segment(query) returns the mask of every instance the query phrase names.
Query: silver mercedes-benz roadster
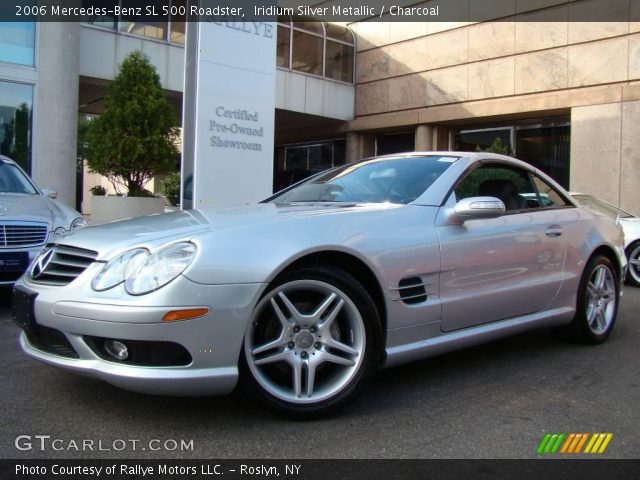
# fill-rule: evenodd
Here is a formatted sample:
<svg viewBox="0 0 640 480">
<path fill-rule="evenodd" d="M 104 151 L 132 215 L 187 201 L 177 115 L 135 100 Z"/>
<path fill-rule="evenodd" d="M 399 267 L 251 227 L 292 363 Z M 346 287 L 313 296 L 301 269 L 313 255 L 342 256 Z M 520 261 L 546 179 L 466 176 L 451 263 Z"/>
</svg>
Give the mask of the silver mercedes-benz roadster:
<svg viewBox="0 0 640 480">
<path fill-rule="evenodd" d="M 320 173 L 255 205 L 177 212 L 86 228 L 59 238 L 42 252 L 15 286 L 14 307 L 23 351 L 38 360 L 140 392 L 175 395 L 225 394 L 239 382 L 266 404 L 289 415 L 310 416 L 332 412 L 356 397 L 379 367 L 389 367 L 534 328 L 553 327 L 565 338 L 592 345 L 606 340 L 614 325 L 626 267 L 622 230 L 613 218 L 582 208 L 553 180 L 524 162 L 491 153 L 428 152 L 385 156 L 353 163 Z"/>
</svg>

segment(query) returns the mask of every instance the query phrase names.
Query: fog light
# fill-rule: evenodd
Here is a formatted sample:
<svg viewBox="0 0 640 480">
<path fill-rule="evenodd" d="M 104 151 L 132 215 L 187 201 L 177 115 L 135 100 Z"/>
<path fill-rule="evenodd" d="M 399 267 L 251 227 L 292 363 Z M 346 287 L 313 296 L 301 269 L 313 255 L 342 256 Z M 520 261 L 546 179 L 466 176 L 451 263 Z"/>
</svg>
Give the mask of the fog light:
<svg viewBox="0 0 640 480">
<path fill-rule="evenodd" d="M 121 342 L 114 340 L 106 340 L 104 344 L 105 351 L 112 357 L 117 360 L 121 361 L 126 360 L 129 356 L 129 354 L 127 346 Z"/>
</svg>

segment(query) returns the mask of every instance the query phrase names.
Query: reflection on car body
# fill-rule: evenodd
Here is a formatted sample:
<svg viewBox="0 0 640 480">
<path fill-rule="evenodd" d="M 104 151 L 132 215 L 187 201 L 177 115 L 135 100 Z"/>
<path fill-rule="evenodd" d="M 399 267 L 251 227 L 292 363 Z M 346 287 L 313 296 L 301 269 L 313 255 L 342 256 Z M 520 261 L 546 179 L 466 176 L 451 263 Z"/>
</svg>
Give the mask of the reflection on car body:
<svg viewBox="0 0 640 480">
<path fill-rule="evenodd" d="M 625 241 L 625 250 L 629 265 L 626 278 L 630 284 L 640 288 L 640 219 L 632 214 L 596 197 L 582 193 L 571 193 L 574 199 L 582 206 L 609 217 L 620 223 L 624 233 Z"/>
</svg>

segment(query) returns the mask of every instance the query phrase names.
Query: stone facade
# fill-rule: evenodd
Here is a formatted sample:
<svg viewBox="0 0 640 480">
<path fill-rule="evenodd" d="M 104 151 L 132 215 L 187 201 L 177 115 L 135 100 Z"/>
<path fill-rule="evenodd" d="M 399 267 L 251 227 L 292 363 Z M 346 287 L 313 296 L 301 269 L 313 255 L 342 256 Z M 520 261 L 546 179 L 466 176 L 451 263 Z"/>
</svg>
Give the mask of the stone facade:
<svg viewBox="0 0 640 480">
<path fill-rule="evenodd" d="M 635 194 L 640 188 L 640 69 L 640 22 L 618 21 L 626 12 L 640 9 L 639 1 L 580 0 L 574 3 L 560 0 L 503 2 L 504 12 L 495 12 L 484 22 L 432 22 L 408 23 L 365 21 L 349 25 L 357 34 L 356 98 L 355 119 L 339 129 L 345 132 L 365 132 L 369 135 L 387 131 L 416 130 L 416 147 L 433 145 L 423 125 L 444 128 L 468 124 L 479 125 L 518 119 L 563 116 L 571 121 L 571 163 L 570 188 L 598 195 L 640 215 L 640 197 Z M 482 6 L 478 0 L 450 0 L 461 10 L 460 18 L 480 18 Z M 587 8 L 592 18 L 602 18 L 600 22 L 577 21 Z"/>
</svg>

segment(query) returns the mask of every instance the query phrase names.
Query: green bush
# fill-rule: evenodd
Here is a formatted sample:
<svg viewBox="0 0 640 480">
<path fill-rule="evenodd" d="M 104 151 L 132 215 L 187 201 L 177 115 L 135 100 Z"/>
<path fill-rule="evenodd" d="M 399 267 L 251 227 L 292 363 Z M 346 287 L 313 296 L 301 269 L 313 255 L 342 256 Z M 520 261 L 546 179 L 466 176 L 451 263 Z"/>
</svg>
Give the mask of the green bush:
<svg viewBox="0 0 640 480">
<path fill-rule="evenodd" d="M 142 52 L 135 51 L 125 58 L 115 79 L 108 86 L 104 109 L 102 115 L 89 123 L 87 134 L 87 161 L 91 171 L 107 177 L 115 187 L 120 186 L 125 187 L 129 196 L 146 196 L 144 186 L 155 175 L 168 173 L 175 168 L 175 160 L 178 154 L 176 143 L 178 136 L 178 123 L 174 112 L 164 95 L 156 69 Z"/>
<path fill-rule="evenodd" d="M 97 185 L 90 188 L 90 192 L 95 196 L 106 196 L 107 192 L 106 188 L 101 185 Z"/>
<path fill-rule="evenodd" d="M 180 200 L 180 172 L 172 172 L 164 180 L 161 185 L 161 191 L 164 196 L 169 200 L 172 205 L 178 205 Z"/>
</svg>

